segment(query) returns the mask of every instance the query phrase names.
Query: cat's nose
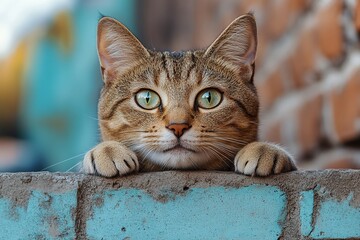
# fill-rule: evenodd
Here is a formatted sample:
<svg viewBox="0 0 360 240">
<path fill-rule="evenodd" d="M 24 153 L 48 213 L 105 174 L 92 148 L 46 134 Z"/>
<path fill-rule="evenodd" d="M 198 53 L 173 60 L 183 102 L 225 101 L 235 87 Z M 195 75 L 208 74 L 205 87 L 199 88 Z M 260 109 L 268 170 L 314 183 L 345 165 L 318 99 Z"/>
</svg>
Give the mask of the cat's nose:
<svg viewBox="0 0 360 240">
<path fill-rule="evenodd" d="M 189 124 L 185 123 L 173 123 L 175 124 L 171 124 L 166 127 L 174 132 L 174 133 L 178 138 L 182 136 L 185 131 L 186 130 L 190 128 Z"/>
</svg>

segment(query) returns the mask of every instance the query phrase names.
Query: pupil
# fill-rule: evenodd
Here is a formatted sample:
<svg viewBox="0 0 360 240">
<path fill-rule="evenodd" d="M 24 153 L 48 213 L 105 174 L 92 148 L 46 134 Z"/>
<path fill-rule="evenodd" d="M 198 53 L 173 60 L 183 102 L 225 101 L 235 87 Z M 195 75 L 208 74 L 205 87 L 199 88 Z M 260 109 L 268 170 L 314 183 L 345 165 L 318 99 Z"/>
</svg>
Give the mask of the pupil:
<svg viewBox="0 0 360 240">
<path fill-rule="evenodd" d="M 148 104 L 150 100 L 150 92 L 147 92 L 145 99 L 146 103 Z"/>
<path fill-rule="evenodd" d="M 211 96 L 210 92 L 207 92 L 205 96 L 205 97 L 207 100 L 209 104 L 211 101 Z"/>
</svg>

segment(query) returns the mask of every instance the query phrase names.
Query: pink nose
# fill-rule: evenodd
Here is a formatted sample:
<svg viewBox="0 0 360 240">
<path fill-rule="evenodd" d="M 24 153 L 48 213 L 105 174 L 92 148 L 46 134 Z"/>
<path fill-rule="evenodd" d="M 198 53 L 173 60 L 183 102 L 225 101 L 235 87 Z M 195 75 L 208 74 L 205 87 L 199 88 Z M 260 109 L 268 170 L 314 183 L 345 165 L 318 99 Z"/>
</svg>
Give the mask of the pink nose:
<svg viewBox="0 0 360 240">
<path fill-rule="evenodd" d="M 171 130 L 172 130 L 177 137 L 181 137 L 186 129 L 189 129 L 190 127 L 189 125 L 185 123 L 181 124 L 180 124 L 174 123 L 176 124 L 171 124 L 166 127 Z"/>
</svg>

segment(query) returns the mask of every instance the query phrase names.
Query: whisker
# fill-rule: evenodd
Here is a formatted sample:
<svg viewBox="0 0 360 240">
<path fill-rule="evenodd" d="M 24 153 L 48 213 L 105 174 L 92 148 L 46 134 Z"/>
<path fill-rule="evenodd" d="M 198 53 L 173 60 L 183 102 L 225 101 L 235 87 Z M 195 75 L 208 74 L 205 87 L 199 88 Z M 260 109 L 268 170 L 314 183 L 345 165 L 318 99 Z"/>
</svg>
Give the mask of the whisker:
<svg viewBox="0 0 360 240">
<path fill-rule="evenodd" d="M 225 144 L 221 143 L 217 143 L 214 145 L 218 145 L 220 147 L 224 148 L 224 150 L 226 150 L 233 154 L 240 150 L 240 148 Z"/>
<path fill-rule="evenodd" d="M 140 151 L 140 153 L 142 156 L 143 160 L 145 160 L 147 156 L 153 152 L 154 149 L 155 151 L 155 147 L 150 145 L 139 145 L 139 143 L 135 149 L 136 150 Z"/>
<path fill-rule="evenodd" d="M 225 160 L 230 160 L 228 161 L 232 160 L 229 158 L 232 157 L 232 156 L 234 152 L 227 149 L 221 149 L 214 145 L 213 147 L 223 156 L 227 159 Z"/>
<path fill-rule="evenodd" d="M 148 155 L 156 148 L 149 146 L 151 148 L 146 149 L 148 150 L 145 156 L 143 157 L 144 159 L 145 160 Z"/>
<path fill-rule="evenodd" d="M 199 169 L 199 166 L 191 157 L 187 159 L 191 162 L 193 168 L 194 167 L 195 169 Z"/>
<path fill-rule="evenodd" d="M 74 159 L 78 157 L 83 156 L 87 153 L 86 152 L 81 154 L 80 154 L 64 160 L 57 163 L 51 165 L 42 169 L 41 171 L 44 171 L 50 168 L 61 164 Z"/>
<path fill-rule="evenodd" d="M 206 149 L 204 150 L 203 146 L 202 148 L 204 153 L 211 159 L 214 157 L 212 156 L 210 156 L 208 152 L 210 152 Z M 216 163 L 219 168 L 221 168 L 222 167 L 221 162 L 222 162 L 224 161 L 219 162 L 218 160 Z M 218 158 L 218 155 L 214 156 L 217 158 Z"/>
<path fill-rule="evenodd" d="M 212 146 L 221 152 L 222 152 L 230 157 L 232 157 L 238 150 L 238 148 L 236 147 L 221 143 L 214 143 L 216 144 L 211 144 Z M 223 149 L 219 148 L 222 147 Z"/>
<path fill-rule="evenodd" d="M 93 120 L 99 121 L 99 119 L 91 116 L 86 116 L 89 118 Z"/>
<path fill-rule="evenodd" d="M 249 142 L 241 140 L 234 138 L 227 137 L 211 136 L 211 138 L 213 138 L 225 141 L 239 144 L 246 145 L 249 143 Z"/>
<path fill-rule="evenodd" d="M 228 139 L 241 142 L 245 142 L 245 140 L 243 139 L 241 139 L 229 136 L 224 136 L 226 137 L 222 136 L 214 135 L 216 136 L 210 136 L 212 137 L 219 138 Z"/>
<path fill-rule="evenodd" d="M 203 152 L 210 158 L 211 158 L 211 157 L 208 152 L 204 147 L 200 147 L 200 150 L 201 148 Z"/>
<path fill-rule="evenodd" d="M 230 167 L 227 162 L 226 160 L 228 159 L 226 157 L 224 161 L 223 156 L 218 153 L 216 153 L 218 152 L 212 149 L 208 149 L 213 152 L 221 162 L 226 163 L 224 164 L 228 167 Z"/>
<path fill-rule="evenodd" d="M 83 162 L 81 161 L 79 162 L 72 167 L 67 170 L 66 172 L 68 172 L 75 168 L 76 167 Z"/>
<path fill-rule="evenodd" d="M 132 131 L 121 131 L 122 135 L 124 133 L 136 133 L 134 132 L 141 133 L 147 133 L 151 131 L 145 130 L 134 130 Z"/>
<path fill-rule="evenodd" d="M 219 151 L 218 148 L 217 150 L 215 146 L 209 145 L 208 144 L 207 149 L 208 149 L 218 156 L 221 161 L 225 163 L 228 167 L 230 167 L 226 160 L 230 161 L 232 161 L 228 159 L 230 158 Z M 222 158 L 225 157 L 225 160 Z"/>
<path fill-rule="evenodd" d="M 229 140 L 222 139 L 218 139 L 221 141 L 214 142 L 208 141 L 211 143 L 217 143 L 222 144 L 227 146 L 232 147 L 238 148 L 242 146 L 243 146 L 247 145 L 241 142 L 237 142 Z"/>
</svg>

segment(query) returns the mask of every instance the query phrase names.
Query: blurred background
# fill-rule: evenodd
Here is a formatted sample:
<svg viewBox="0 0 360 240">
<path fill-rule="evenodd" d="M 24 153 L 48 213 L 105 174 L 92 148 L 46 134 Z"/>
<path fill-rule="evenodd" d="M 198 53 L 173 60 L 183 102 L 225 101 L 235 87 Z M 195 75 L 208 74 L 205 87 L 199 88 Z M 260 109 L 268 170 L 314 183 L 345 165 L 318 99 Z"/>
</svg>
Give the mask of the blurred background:
<svg viewBox="0 0 360 240">
<path fill-rule="evenodd" d="M 84 153 L 100 141 L 97 123 L 97 102 L 102 84 L 96 50 L 96 32 L 97 22 L 102 15 L 114 17 L 126 25 L 148 48 L 158 50 L 183 50 L 207 47 L 229 23 L 238 16 L 252 10 L 257 18 L 259 43 L 255 79 L 261 102 L 260 139 L 279 143 L 288 149 L 296 158 L 302 169 L 349 168 L 360 169 L 360 1 L 356 0 L 257 0 L 171 0 L 48 0 L 0 0 L 0 171 L 74 171 L 82 160 Z"/>
</svg>

